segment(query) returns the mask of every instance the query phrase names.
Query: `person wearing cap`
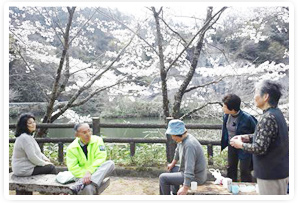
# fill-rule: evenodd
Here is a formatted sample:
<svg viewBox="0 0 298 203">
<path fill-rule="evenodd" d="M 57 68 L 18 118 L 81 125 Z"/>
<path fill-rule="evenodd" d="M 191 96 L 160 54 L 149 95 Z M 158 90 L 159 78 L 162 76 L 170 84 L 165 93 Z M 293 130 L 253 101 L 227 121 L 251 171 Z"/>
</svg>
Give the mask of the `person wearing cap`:
<svg viewBox="0 0 298 203">
<path fill-rule="evenodd" d="M 279 100 L 282 94 L 281 91 L 282 86 L 274 81 L 266 80 L 256 84 L 256 86 L 254 98 L 256 107 L 264 111 L 258 123 L 254 135 L 240 135 L 233 137 L 230 141 L 230 145 L 238 149 L 242 149 L 246 152 L 253 154 L 253 162 L 254 176 L 257 180 L 260 195 L 286 195 L 289 181 L 289 137 L 288 126 L 283 114 L 278 107 Z"/>
<path fill-rule="evenodd" d="M 198 140 L 192 135 L 187 133 L 184 122 L 178 119 L 174 119 L 169 122 L 166 134 L 169 134 L 176 143 L 177 141 L 177 146 L 175 152 L 173 161 L 169 164 L 167 168 L 170 173 L 162 173 L 159 177 L 159 186 L 161 195 L 170 195 L 172 189 L 172 194 L 185 195 L 190 187 L 192 181 L 196 181 L 198 185 L 202 185 L 206 182 L 207 178 L 206 162 L 204 152 L 202 147 Z M 180 162 L 180 167 L 177 166 L 178 161 Z M 179 189 L 180 184 L 183 186 Z"/>
<path fill-rule="evenodd" d="M 114 162 L 110 160 L 106 161 L 107 154 L 103 140 L 101 137 L 91 134 L 91 129 L 87 123 L 80 123 L 75 125 L 74 129 L 76 138 L 67 148 L 66 157 L 66 161 L 68 169 L 74 176 L 77 180 L 75 184 L 70 187 L 74 194 L 85 195 L 92 195 L 97 193 L 97 190 L 100 186 L 104 178 L 110 175 L 113 171 L 115 167 Z"/>
</svg>

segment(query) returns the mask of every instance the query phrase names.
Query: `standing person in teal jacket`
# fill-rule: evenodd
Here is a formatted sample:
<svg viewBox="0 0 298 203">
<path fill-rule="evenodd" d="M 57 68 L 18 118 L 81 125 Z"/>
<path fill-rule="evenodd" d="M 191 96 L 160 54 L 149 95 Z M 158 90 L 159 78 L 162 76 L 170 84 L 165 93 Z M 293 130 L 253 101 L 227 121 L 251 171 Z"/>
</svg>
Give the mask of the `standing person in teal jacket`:
<svg viewBox="0 0 298 203">
<path fill-rule="evenodd" d="M 79 123 L 74 126 L 76 139 L 68 146 L 66 156 L 66 161 L 68 169 L 78 180 L 71 188 L 74 194 L 87 195 L 91 195 L 96 194 L 97 189 L 101 184 L 104 178 L 112 173 L 114 169 L 114 162 L 110 160 L 106 161 L 107 154 L 103 140 L 103 139 L 98 136 L 91 134 L 91 129 L 87 123 Z"/>
<path fill-rule="evenodd" d="M 240 109 L 241 100 L 238 95 L 232 94 L 227 94 L 223 99 L 223 111 L 225 114 L 223 120 L 222 132 L 221 149 L 223 149 L 228 146 L 228 161 L 227 176 L 233 180 L 233 182 L 237 182 L 238 163 L 240 160 L 240 177 L 242 182 L 251 182 L 252 180 L 251 169 L 252 171 L 252 154 L 246 153 L 240 149 L 236 149 L 229 144 L 229 140 L 236 135 L 245 134 L 253 134 L 257 123 L 257 120 L 251 115 L 245 112 Z"/>
</svg>

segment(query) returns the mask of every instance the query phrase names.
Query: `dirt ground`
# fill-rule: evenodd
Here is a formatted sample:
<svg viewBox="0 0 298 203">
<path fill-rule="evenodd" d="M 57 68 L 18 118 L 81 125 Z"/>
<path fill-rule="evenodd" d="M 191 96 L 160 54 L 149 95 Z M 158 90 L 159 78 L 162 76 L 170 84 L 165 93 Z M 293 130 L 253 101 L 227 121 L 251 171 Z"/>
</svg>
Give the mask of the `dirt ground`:
<svg viewBox="0 0 298 203">
<path fill-rule="evenodd" d="M 110 179 L 111 179 L 109 187 L 100 195 L 158 195 L 159 193 L 159 182 L 158 178 L 150 178 L 130 177 L 119 177 L 111 176 Z M 15 195 L 15 191 L 10 191 L 10 195 Z M 41 195 L 37 192 L 34 192 L 33 195 Z"/>
<path fill-rule="evenodd" d="M 110 186 L 101 194 L 104 195 L 158 195 L 159 193 L 159 182 L 158 178 L 150 178 L 130 177 L 111 177 L 111 179 Z"/>
</svg>

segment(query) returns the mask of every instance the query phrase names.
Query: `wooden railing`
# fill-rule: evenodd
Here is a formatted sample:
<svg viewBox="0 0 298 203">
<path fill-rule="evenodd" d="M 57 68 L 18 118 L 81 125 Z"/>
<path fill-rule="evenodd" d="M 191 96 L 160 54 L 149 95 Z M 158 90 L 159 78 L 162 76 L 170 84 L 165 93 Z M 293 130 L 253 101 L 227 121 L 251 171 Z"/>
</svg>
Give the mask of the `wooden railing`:
<svg viewBox="0 0 298 203">
<path fill-rule="evenodd" d="M 88 124 L 93 128 L 93 134 L 98 135 L 100 134 L 100 129 L 103 128 L 160 128 L 165 129 L 167 124 L 120 124 L 104 123 L 100 123 L 100 118 L 93 118 L 93 122 Z M 105 143 L 128 143 L 130 146 L 130 155 L 133 156 L 135 155 L 135 149 L 136 143 L 164 143 L 168 146 L 168 140 L 160 138 L 161 139 L 135 138 L 103 138 Z M 58 143 L 58 162 L 63 163 L 64 157 L 63 147 L 65 143 L 71 143 L 73 140 L 73 138 L 35 138 L 38 143 Z M 220 141 L 216 141 L 204 140 L 198 139 L 202 145 L 207 145 L 207 151 L 208 165 L 213 165 L 213 146 L 220 145 Z M 186 129 L 204 129 L 217 130 L 221 130 L 221 125 L 206 125 L 190 124 L 186 124 Z M 50 123 L 48 124 L 37 124 L 37 128 L 73 128 L 75 124 Z M 9 128 L 12 129 L 16 128 L 16 124 L 9 124 Z M 10 138 L 8 143 L 15 143 L 15 138 Z M 168 152 L 169 147 L 167 147 L 167 157 L 173 157 L 173 155 Z"/>
</svg>

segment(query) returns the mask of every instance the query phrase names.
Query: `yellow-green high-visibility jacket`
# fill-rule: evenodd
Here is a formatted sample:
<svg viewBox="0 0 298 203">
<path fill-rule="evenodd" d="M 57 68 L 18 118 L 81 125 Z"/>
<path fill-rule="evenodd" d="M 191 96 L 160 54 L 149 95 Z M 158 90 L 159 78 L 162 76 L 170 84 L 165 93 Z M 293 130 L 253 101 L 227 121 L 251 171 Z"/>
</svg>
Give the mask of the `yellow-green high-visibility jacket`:
<svg viewBox="0 0 298 203">
<path fill-rule="evenodd" d="M 66 154 L 66 161 L 68 169 L 74 176 L 78 178 L 82 178 L 85 174 L 87 170 L 88 171 L 92 174 L 96 171 L 98 167 L 102 165 L 106 160 L 107 154 L 104 144 L 103 139 L 95 135 L 92 135 L 89 143 L 87 147 L 88 154 L 87 152 L 88 160 L 86 157 L 84 153 L 82 147 L 81 149 L 79 138 L 77 138 L 68 146 Z"/>
</svg>

